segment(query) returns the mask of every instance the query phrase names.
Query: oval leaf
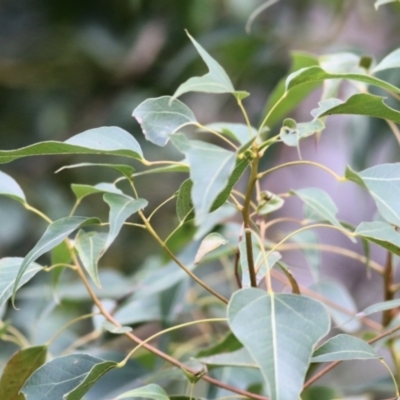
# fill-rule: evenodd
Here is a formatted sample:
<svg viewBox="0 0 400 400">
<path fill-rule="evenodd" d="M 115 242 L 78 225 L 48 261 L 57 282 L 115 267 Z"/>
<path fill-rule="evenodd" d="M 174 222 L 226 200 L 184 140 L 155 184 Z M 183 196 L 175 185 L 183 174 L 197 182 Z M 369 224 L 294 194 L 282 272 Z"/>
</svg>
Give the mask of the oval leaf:
<svg viewBox="0 0 400 400">
<path fill-rule="evenodd" d="M 21 188 L 15 180 L 10 176 L 1 171 L 0 172 L 0 195 L 9 197 L 22 203 L 26 203 L 26 199 L 24 193 Z"/>
<path fill-rule="evenodd" d="M 268 394 L 272 400 L 291 400 L 299 398 L 314 346 L 330 329 L 330 320 L 327 311 L 322 304 L 308 297 L 288 294 L 270 294 L 258 289 L 251 288 L 237 291 L 232 297 L 228 307 L 228 319 L 231 330 L 247 349 L 260 368 L 265 381 Z"/>
<path fill-rule="evenodd" d="M 159 386 L 155 384 L 151 384 L 126 392 L 118 396 L 115 400 L 126 399 L 130 399 L 141 398 L 156 400 L 169 400 L 167 393 Z"/>
<path fill-rule="evenodd" d="M 198 250 L 196 254 L 194 263 L 197 264 L 209 253 L 214 250 L 223 245 L 227 244 L 228 242 L 223 236 L 218 233 L 212 233 L 208 235 L 207 235 L 202 241 Z"/>
<path fill-rule="evenodd" d="M 148 99 L 135 108 L 132 115 L 137 120 L 141 127 L 146 139 L 159 146 L 165 146 L 169 139 L 169 135 L 176 132 L 181 128 L 187 125 L 197 123 L 196 118 L 190 108 L 180 101 L 169 96 L 163 96 L 163 97 Z"/>
<path fill-rule="evenodd" d="M 132 328 L 127 326 L 118 326 L 108 321 L 103 321 L 102 326 L 103 328 L 111 333 L 116 334 L 123 334 L 132 331 Z"/>
</svg>

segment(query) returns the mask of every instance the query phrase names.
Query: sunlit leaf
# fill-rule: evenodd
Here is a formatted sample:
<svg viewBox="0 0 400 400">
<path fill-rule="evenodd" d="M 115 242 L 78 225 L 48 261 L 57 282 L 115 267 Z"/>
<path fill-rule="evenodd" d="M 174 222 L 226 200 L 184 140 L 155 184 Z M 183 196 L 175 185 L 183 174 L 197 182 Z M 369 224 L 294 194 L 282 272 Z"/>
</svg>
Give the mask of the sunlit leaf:
<svg viewBox="0 0 400 400">
<path fill-rule="evenodd" d="M 199 141 L 190 141 L 182 134 L 172 136 L 171 140 L 178 150 L 185 154 L 187 160 L 190 166 L 190 177 L 193 183 L 193 187 L 191 191 L 191 198 L 195 212 L 196 224 L 199 225 L 212 208 L 213 205 L 219 194 L 225 189 L 234 170 L 236 159 L 236 153 L 231 152 L 215 145 Z"/>
<path fill-rule="evenodd" d="M 29 347 L 18 351 L 10 358 L 5 367 L 0 380 L 0 398 L 10 400 L 25 400 L 23 394 L 18 394 L 26 381 L 31 375 L 36 370 L 43 365 L 46 359 L 47 351 L 47 346 L 36 346 L 34 347 Z"/>
<path fill-rule="evenodd" d="M 175 98 L 180 96 L 185 93 L 195 91 L 195 92 L 218 93 L 231 93 L 240 98 L 245 98 L 248 94 L 247 92 L 236 92 L 229 77 L 219 63 L 213 58 L 209 54 L 188 32 L 187 34 L 201 57 L 207 66 L 209 71 L 208 73 L 200 77 L 192 77 L 178 87 L 172 98 Z"/>
<path fill-rule="evenodd" d="M 113 193 L 122 194 L 124 193 L 113 184 L 109 183 L 100 183 L 93 186 L 84 184 L 71 184 L 71 188 L 75 195 L 78 201 L 81 201 L 85 197 L 92 194 L 101 193 Z"/>
<path fill-rule="evenodd" d="M 132 175 L 135 170 L 132 166 L 122 164 L 118 164 L 96 163 L 77 163 L 79 164 L 68 165 L 63 167 L 56 171 L 56 173 L 63 171 L 61 170 L 69 169 L 73 169 L 87 167 L 102 167 L 112 169 L 120 173 L 124 176 L 128 178 Z"/>
<path fill-rule="evenodd" d="M 197 123 L 196 118 L 190 108 L 180 101 L 169 96 L 158 97 L 160 98 L 147 99 L 135 108 L 132 115 L 137 120 L 141 127 L 146 139 L 159 146 L 165 146 L 169 139 L 169 135 L 176 132 L 184 126 Z"/>
<path fill-rule="evenodd" d="M 350 360 L 378 359 L 379 358 L 372 347 L 364 341 L 356 337 L 345 334 L 339 334 L 330 339 L 316 349 L 310 362 L 328 362 Z"/>
<path fill-rule="evenodd" d="M 169 400 L 167 393 L 159 386 L 155 384 L 150 384 L 145 386 L 135 389 L 129 391 L 122 394 L 115 398 L 115 400 L 128 399 L 133 399 L 138 398 L 142 399 L 163 400 Z"/>
<path fill-rule="evenodd" d="M 289 294 L 271 294 L 259 289 L 250 288 L 237 291 L 233 295 L 228 307 L 228 318 L 230 327 L 234 334 L 244 345 L 260 368 L 266 384 L 266 389 L 271 400 L 291 400 L 299 398 L 315 344 L 328 333 L 330 326 L 329 316 L 324 306 L 320 303 L 307 297 Z"/>
<path fill-rule="evenodd" d="M 132 328 L 127 326 L 118 326 L 108 321 L 103 321 L 102 326 L 102 327 L 111 333 L 116 334 L 123 334 L 132 331 Z"/>
<path fill-rule="evenodd" d="M 17 159 L 29 156 L 71 154 L 100 154 L 122 156 L 137 159 L 142 159 L 143 155 L 140 146 L 134 137 L 126 131 L 117 127 L 101 127 L 99 128 L 91 129 L 72 137 L 64 142 L 50 141 L 42 142 L 18 149 L 12 150 L 0 151 L 0 163 L 7 163 Z"/>
<path fill-rule="evenodd" d="M 348 167 L 345 174 L 346 178 L 355 182 L 361 186 L 367 189 L 373 198 L 382 217 L 392 224 L 400 226 L 400 203 L 398 200 L 400 197 L 400 163 L 395 163 L 391 164 L 383 164 L 372 167 L 357 173 Z"/>
<path fill-rule="evenodd" d="M 40 256 L 49 251 L 62 242 L 70 234 L 77 229 L 86 225 L 97 224 L 100 222 L 97 218 L 77 217 L 65 217 L 50 224 L 41 238 L 30 252 L 25 257 L 20 267 L 13 286 L 12 299 L 14 300 L 16 291 L 20 281 L 25 273 L 30 264 L 37 260 Z"/>
<path fill-rule="evenodd" d="M 11 297 L 17 276 L 24 259 L 15 257 L 16 258 L 6 258 L 0 259 L 0 307 Z M 31 279 L 36 273 L 40 271 L 43 267 L 35 263 L 31 263 L 25 270 L 19 280 L 17 289 L 19 288 Z"/>
<path fill-rule="evenodd" d="M 218 233 L 212 233 L 208 235 L 202 240 L 202 241 L 198 250 L 196 254 L 194 263 L 197 264 L 201 262 L 201 261 L 207 254 L 221 246 L 227 244 L 228 242 L 223 236 Z"/>
<path fill-rule="evenodd" d="M 10 176 L 1 171 L 0 172 L 0 196 L 6 196 L 11 198 L 22 203 L 26 203 L 26 199 L 23 191 L 16 181 Z"/>
<path fill-rule="evenodd" d="M 107 361 L 85 354 L 74 354 L 56 358 L 45 364 L 33 373 L 23 387 L 21 391 L 25 396 L 27 400 L 80 400 L 87 391 L 106 373 L 118 365 L 112 361 Z"/>
</svg>

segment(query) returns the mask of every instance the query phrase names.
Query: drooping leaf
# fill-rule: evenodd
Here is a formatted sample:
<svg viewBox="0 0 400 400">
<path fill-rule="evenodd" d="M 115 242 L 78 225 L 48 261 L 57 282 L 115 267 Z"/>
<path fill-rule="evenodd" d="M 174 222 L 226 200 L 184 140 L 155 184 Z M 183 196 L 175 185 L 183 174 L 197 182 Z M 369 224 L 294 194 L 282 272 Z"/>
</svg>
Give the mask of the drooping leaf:
<svg viewBox="0 0 400 400">
<path fill-rule="evenodd" d="M 22 203 L 26 203 L 26 199 L 23 191 L 16 181 L 10 176 L 1 171 L 0 172 L 0 196 L 6 196 L 11 198 Z"/>
<path fill-rule="evenodd" d="M 78 252 L 81 261 L 84 267 L 92 279 L 99 288 L 101 285 L 98 274 L 98 262 L 100 258 L 104 251 L 108 235 L 103 233 L 91 232 L 87 232 L 80 230 L 77 235 L 75 239 L 75 246 Z"/>
<path fill-rule="evenodd" d="M 187 160 L 190 166 L 190 177 L 193 183 L 193 187 L 191 191 L 191 197 L 195 212 L 196 224 L 199 225 L 204 219 L 207 214 L 212 211 L 212 207 L 219 194 L 227 187 L 229 180 L 235 168 L 236 154 L 215 145 L 199 141 L 190 141 L 182 134 L 172 135 L 171 140 L 178 150 L 185 154 Z"/>
<path fill-rule="evenodd" d="M 260 194 L 260 201 L 258 205 L 257 206 L 257 214 L 260 215 L 266 215 L 275 211 L 281 208 L 284 204 L 284 199 L 268 191 L 262 191 Z"/>
<path fill-rule="evenodd" d="M 266 389 L 271 400 L 291 400 L 299 398 L 315 344 L 329 331 L 330 323 L 328 313 L 322 304 L 308 297 L 289 294 L 270 294 L 258 289 L 251 288 L 237 291 L 233 295 L 228 307 L 228 319 L 230 327 L 235 335 L 244 345 L 260 368 L 266 384 Z"/>
<path fill-rule="evenodd" d="M 71 188 L 75 195 L 78 201 L 81 201 L 85 197 L 92 194 L 101 193 L 116 193 L 120 194 L 124 193 L 113 184 L 109 183 L 100 183 L 93 186 L 84 184 L 71 184 Z"/>
<path fill-rule="evenodd" d="M 392 224 L 400 226 L 400 202 L 398 201 L 400 194 L 400 163 L 396 163 L 392 164 L 383 164 L 372 167 L 357 173 L 348 167 L 345 174 L 346 178 L 355 182 L 361 186 L 367 189 L 373 198 L 382 217 Z"/>
<path fill-rule="evenodd" d="M 17 276 L 24 259 L 15 257 L 16 258 L 6 258 L 0 259 L 0 307 L 4 305 L 7 300 L 11 297 Z M 40 271 L 43 267 L 35 263 L 31 263 L 25 270 L 20 279 L 18 285 L 17 289 L 19 288 L 31 279 L 36 273 Z"/>
<path fill-rule="evenodd" d="M 376 72 L 393 68 L 399 68 L 400 66 L 400 49 L 396 49 L 381 60 L 381 62 L 379 63 L 373 68 L 372 73 L 376 73 Z"/>
<path fill-rule="evenodd" d="M 0 380 L 0 398 L 10 400 L 25 400 L 23 394 L 19 394 L 22 387 L 31 374 L 36 370 L 43 365 L 46 359 L 47 350 L 47 346 L 37 346 L 33 347 L 29 347 L 18 351 L 10 358 L 5 367 Z"/>
<path fill-rule="evenodd" d="M 399 1 L 397 0 L 376 0 L 374 5 L 377 10 L 379 6 L 390 3 Z"/>
<path fill-rule="evenodd" d="M 239 123 L 213 123 L 205 126 L 208 128 L 221 133 L 228 137 L 233 139 L 239 142 L 242 146 L 247 144 L 251 139 L 257 137 L 257 130 L 252 126 L 250 130 L 247 125 Z"/>
<path fill-rule="evenodd" d="M 377 96 L 370 94 L 363 93 L 361 94 L 355 94 L 349 98 L 343 103 L 326 110 L 321 114 L 313 113 L 319 117 L 340 114 L 361 115 L 390 120 L 400 124 L 400 112 L 386 105 L 384 101 L 384 97 Z"/>
<path fill-rule="evenodd" d="M 342 396 L 337 391 L 332 388 L 323 386 L 312 386 L 307 388 L 303 393 L 302 391 L 301 399 L 304 400 L 336 400 L 340 398 Z"/>
<path fill-rule="evenodd" d="M 140 399 L 165 400 L 169 400 L 169 396 L 167 394 L 159 385 L 154 384 L 151 384 L 135 389 L 129 391 L 122 394 L 118 396 L 115 400 L 140 398 Z"/>
<path fill-rule="evenodd" d="M 56 171 L 56 173 L 60 172 L 63 170 L 68 169 L 72 169 L 86 167 L 102 167 L 112 169 L 120 173 L 124 176 L 128 178 L 132 175 L 135 170 L 132 166 L 123 164 L 118 164 L 96 163 L 77 163 L 79 164 L 68 165 L 63 167 Z"/>
<path fill-rule="evenodd" d="M 341 310 L 327 304 L 327 307 L 332 318 L 336 325 L 343 331 L 351 333 L 358 331 L 362 327 L 359 321 L 355 319 L 351 319 L 351 315 L 356 315 L 357 311 L 357 307 L 353 298 L 347 288 L 342 283 L 331 280 L 329 281 L 320 281 L 310 286 L 311 290 L 321 295 L 330 302 L 335 304 L 348 312 L 341 311 Z"/>
<path fill-rule="evenodd" d="M 127 218 L 128 218 L 133 214 L 146 207 L 148 203 L 145 199 L 134 199 L 128 196 L 118 194 L 108 193 L 103 196 L 105 202 L 109 205 L 110 209 L 109 221 L 110 225 L 109 232 L 105 246 L 105 249 L 107 249 L 115 239 L 118 235 L 121 229 Z"/>
<path fill-rule="evenodd" d="M 387 223 L 379 221 L 375 221 L 373 222 L 362 222 L 357 228 L 355 232 L 356 234 L 381 246 L 400 257 L 400 233 L 397 232 L 393 226 Z"/>
<path fill-rule="evenodd" d="M 362 340 L 353 336 L 345 334 L 339 334 L 330 339 L 316 349 L 310 362 L 328 362 L 350 360 L 378 359 L 379 358 L 372 347 L 369 344 Z"/>
<path fill-rule="evenodd" d="M 328 98 L 318 102 L 318 108 L 316 108 L 311 111 L 311 115 L 315 118 L 317 118 L 322 115 L 327 111 L 339 105 L 343 104 L 343 101 L 339 99 L 335 98 Z"/>
<path fill-rule="evenodd" d="M 201 57 L 207 66 L 209 71 L 208 73 L 200 77 L 192 77 L 178 87 L 173 96 L 173 98 L 177 98 L 183 94 L 189 92 L 224 93 L 231 93 L 240 98 L 248 97 L 248 92 L 237 92 L 234 87 L 228 75 L 218 62 L 213 58 L 208 53 L 188 32 L 187 34 Z"/>
<path fill-rule="evenodd" d="M 209 367 L 217 367 L 226 366 L 244 368 L 259 368 L 249 353 L 247 349 L 243 347 L 243 348 L 232 352 L 217 354 L 207 357 L 195 358 L 199 361 L 205 364 Z"/>
<path fill-rule="evenodd" d="M 106 373 L 117 366 L 117 362 L 107 361 L 85 354 L 74 354 L 53 359 L 41 367 L 32 374 L 23 387 L 21 391 L 25 396 L 27 400 L 80 400 L 87 391 Z"/>
<path fill-rule="evenodd" d="M 283 121 L 283 125 L 280 131 L 280 138 L 287 146 L 298 147 L 301 140 L 310 136 L 317 132 L 321 132 L 325 127 L 324 123 L 318 119 L 309 122 L 303 123 L 298 123 L 292 119 L 287 119 Z"/>
<path fill-rule="evenodd" d="M 221 246 L 227 244 L 228 242 L 221 234 L 217 233 L 212 233 L 208 235 L 202 240 L 202 241 L 198 250 L 196 254 L 194 263 L 197 264 L 201 262 L 201 261 L 207 254 Z"/>
<path fill-rule="evenodd" d="M 277 265 L 282 271 L 288 280 L 292 288 L 292 293 L 294 294 L 301 295 L 301 293 L 299 285 L 290 269 L 285 263 L 281 262 L 276 262 Z"/>
<path fill-rule="evenodd" d="M 77 229 L 86 225 L 95 224 L 100 222 L 97 218 L 77 217 L 65 217 L 50 224 L 41 238 L 30 252 L 25 257 L 19 269 L 12 291 L 12 300 L 14 301 L 16 291 L 19 285 L 19 283 L 28 267 L 43 254 L 49 251 L 62 242 L 70 234 Z"/>
<path fill-rule="evenodd" d="M 117 127 L 101 127 L 99 128 L 91 129 L 72 137 L 65 142 L 49 141 L 42 142 L 18 149 L 12 150 L 0 151 L 0 163 L 7 163 L 17 159 L 29 156 L 71 154 L 100 154 L 122 156 L 137 159 L 143 159 L 142 151 L 138 143 L 134 137 L 126 131 Z"/>
<path fill-rule="evenodd" d="M 169 96 L 158 97 L 160 98 L 147 99 L 135 108 L 132 115 L 137 120 L 141 127 L 146 139 L 159 146 L 165 146 L 169 139 L 169 135 L 176 132 L 184 126 L 197 123 L 196 118 L 190 108 L 180 101 Z"/>
<path fill-rule="evenodd" d="M 127 326 L 120 326 L 120 327 L 108 321 L 103 321 L 102 326 L 105 329 L 111 333 L 116 334 L 123 334 L 132 331 L 132 328 Z"/>
</svg>

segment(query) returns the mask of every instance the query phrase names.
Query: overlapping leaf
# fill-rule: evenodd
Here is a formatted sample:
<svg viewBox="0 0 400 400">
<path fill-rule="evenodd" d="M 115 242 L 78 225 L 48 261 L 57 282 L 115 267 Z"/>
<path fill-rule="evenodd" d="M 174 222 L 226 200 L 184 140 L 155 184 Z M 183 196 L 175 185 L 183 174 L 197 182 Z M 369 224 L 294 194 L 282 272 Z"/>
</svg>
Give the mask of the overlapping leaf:
<svg viewBox="0 0 400 400">
<path fill-rule="evenodd" d="M 237 291 L 232 297 L 228 307 L 228 319 L 231 330 L 243 344 L 260 368 L 265 381 L 268 394 L 271 400 L 291 400 L 299 398 L 315 344 L 329 331 L 330 325 L 329 316 L 324 306 L 320 303 L 308 297 L 288 294 L 270 294 L 258 289 L 251 288 Z"/>
<path fill-rule="evenodd" d="M 140 398 L 140 399 L 163 400 L 169 400 L 170 398 L 164 390 L 159 386 L 155 384 L 150 384 L 145 386 L 135 389 L 129 391 L 122 394 L 118 396 L 115 400 L 130 399 Z"/>
<path fill-rule="evenodd" d="M 26 199 L 23 191 L 16 181 L 10 176 L 1 171 L 0 172 L 0 196 L 6 196 L 11 198 L 22 203 L 26 203 Z"/>
<path fill-rule="evenodd" d="M 208 128 L 215 131 L 220 132 L 225 135 L 239 142 L 243 146 L 247 144 L 251 139 L 257 137 L 257 130 L 251 126 L 250 130 L 247 125 L 239 123 L 213 123 L 206 126 Z"/>
<path fill-rule="evenodd" d="M 78 201 L 81 201 L 83 198 L 92 194 L 101 193 L 113 193 L 122 194 L 124 193 L 113 184 L 104 182 L 103 183 L 99 183 L 93 186 L 84 184 L 71 184 L 71 188 L 75 195 Z"/>
<path fill-rule="evenodd" d="M 66 169 L 71 169 L 87 167 L 97 167 L 95 168 L 102 167 L 112 169 L 120 173 L 124 176 L 128 178 L 132 175 L 135 169 L 132 166 L 123 164 L 119 164 L 97 163 L 80 163 L 78 164 L 68 165 L 63 167 L 56 171 L 56 173 Z"/>
<path fill-rule="evenodd" d="M 209 253 L 221 246 L 227 244 L 228 242 L 223 236 L 218 233 L 212 233 L 208 235 L 202 240 L 202 241 L 198 250 L 196 254 L 194 263 L 196 264 L 200 263 L 203 258 Z"/>
<path fill-rule="evenodd" d="M 122 156 L 137 159 L 143 159 L 142 151 L 136 139 L 126 131 L 117 127 L 99 127 L 101 128 L 91 129 L 72 137 L 64 142 L 50 141 L 42 142 L 18 149 L 14 150 L 7 150 L 0 151 L 0 163 L 7 163 L 17 159 L 30 156 L 47 155 L 72 154 L 100 154 Z"/>
</svg>

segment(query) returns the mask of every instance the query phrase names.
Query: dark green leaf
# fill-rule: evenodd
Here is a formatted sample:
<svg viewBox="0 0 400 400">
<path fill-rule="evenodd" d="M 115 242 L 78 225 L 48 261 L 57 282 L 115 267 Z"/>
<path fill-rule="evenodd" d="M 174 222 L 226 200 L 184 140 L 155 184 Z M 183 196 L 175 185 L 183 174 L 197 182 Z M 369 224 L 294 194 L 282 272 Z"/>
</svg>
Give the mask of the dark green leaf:
<svg viewBox="0 0 400 400">
<path fill-rule="evenodd" d="M 72 169 L 86 167 L 103 167 L 113 169 L 118 172 L 120 173 L 127 178 L 128 178 L 132 175 L 135 170 L 132 166 L 121 164 L 116 164 L 96 163 L 78 163 L 80 164 L 76 164 L 65 166 L 56 171 L 56 173 L 66 169 Z"/>
<path fill-rule="evenodd" d="M 23 191 L 16 181 L 10 176 L 1 171 L 0 172 L 0 196 L 6 196 L 11 198 L 22 203 L 26 203 L 26 199 Z"/>
<path fill-rule="evenodd" d="M 100 183 L 93 186 L 89 185 L 81 184 L 71 184 L 71 188 L 77 198 L 78 201 L 81 201 L 85 197 L 92 194 L 101 193 L 113 193 L 122 194 L 124 193 L 113 184 L 107 183 Z"/>
<path fill-rule="evenodd" d="M 196 354 L 196 358 L 206 357 L 222 353 L 228 352 L 233 352 L 243 347 L 243 346 L 233 334 L 230 332 L 219 341 L 215 343 L 210 347 L 201 350 Z"/>
<path fill-rule="evenodd" d="M 245 368 L 259 368 L 257 364 L 256 364 L 246 348 L 242 348 L 233 352 L 212 355 L 207 357 L 197 358 L 197 360 L 209 366 L 219 367 L 224 366 L 236 367 Z"/>
</svg>

